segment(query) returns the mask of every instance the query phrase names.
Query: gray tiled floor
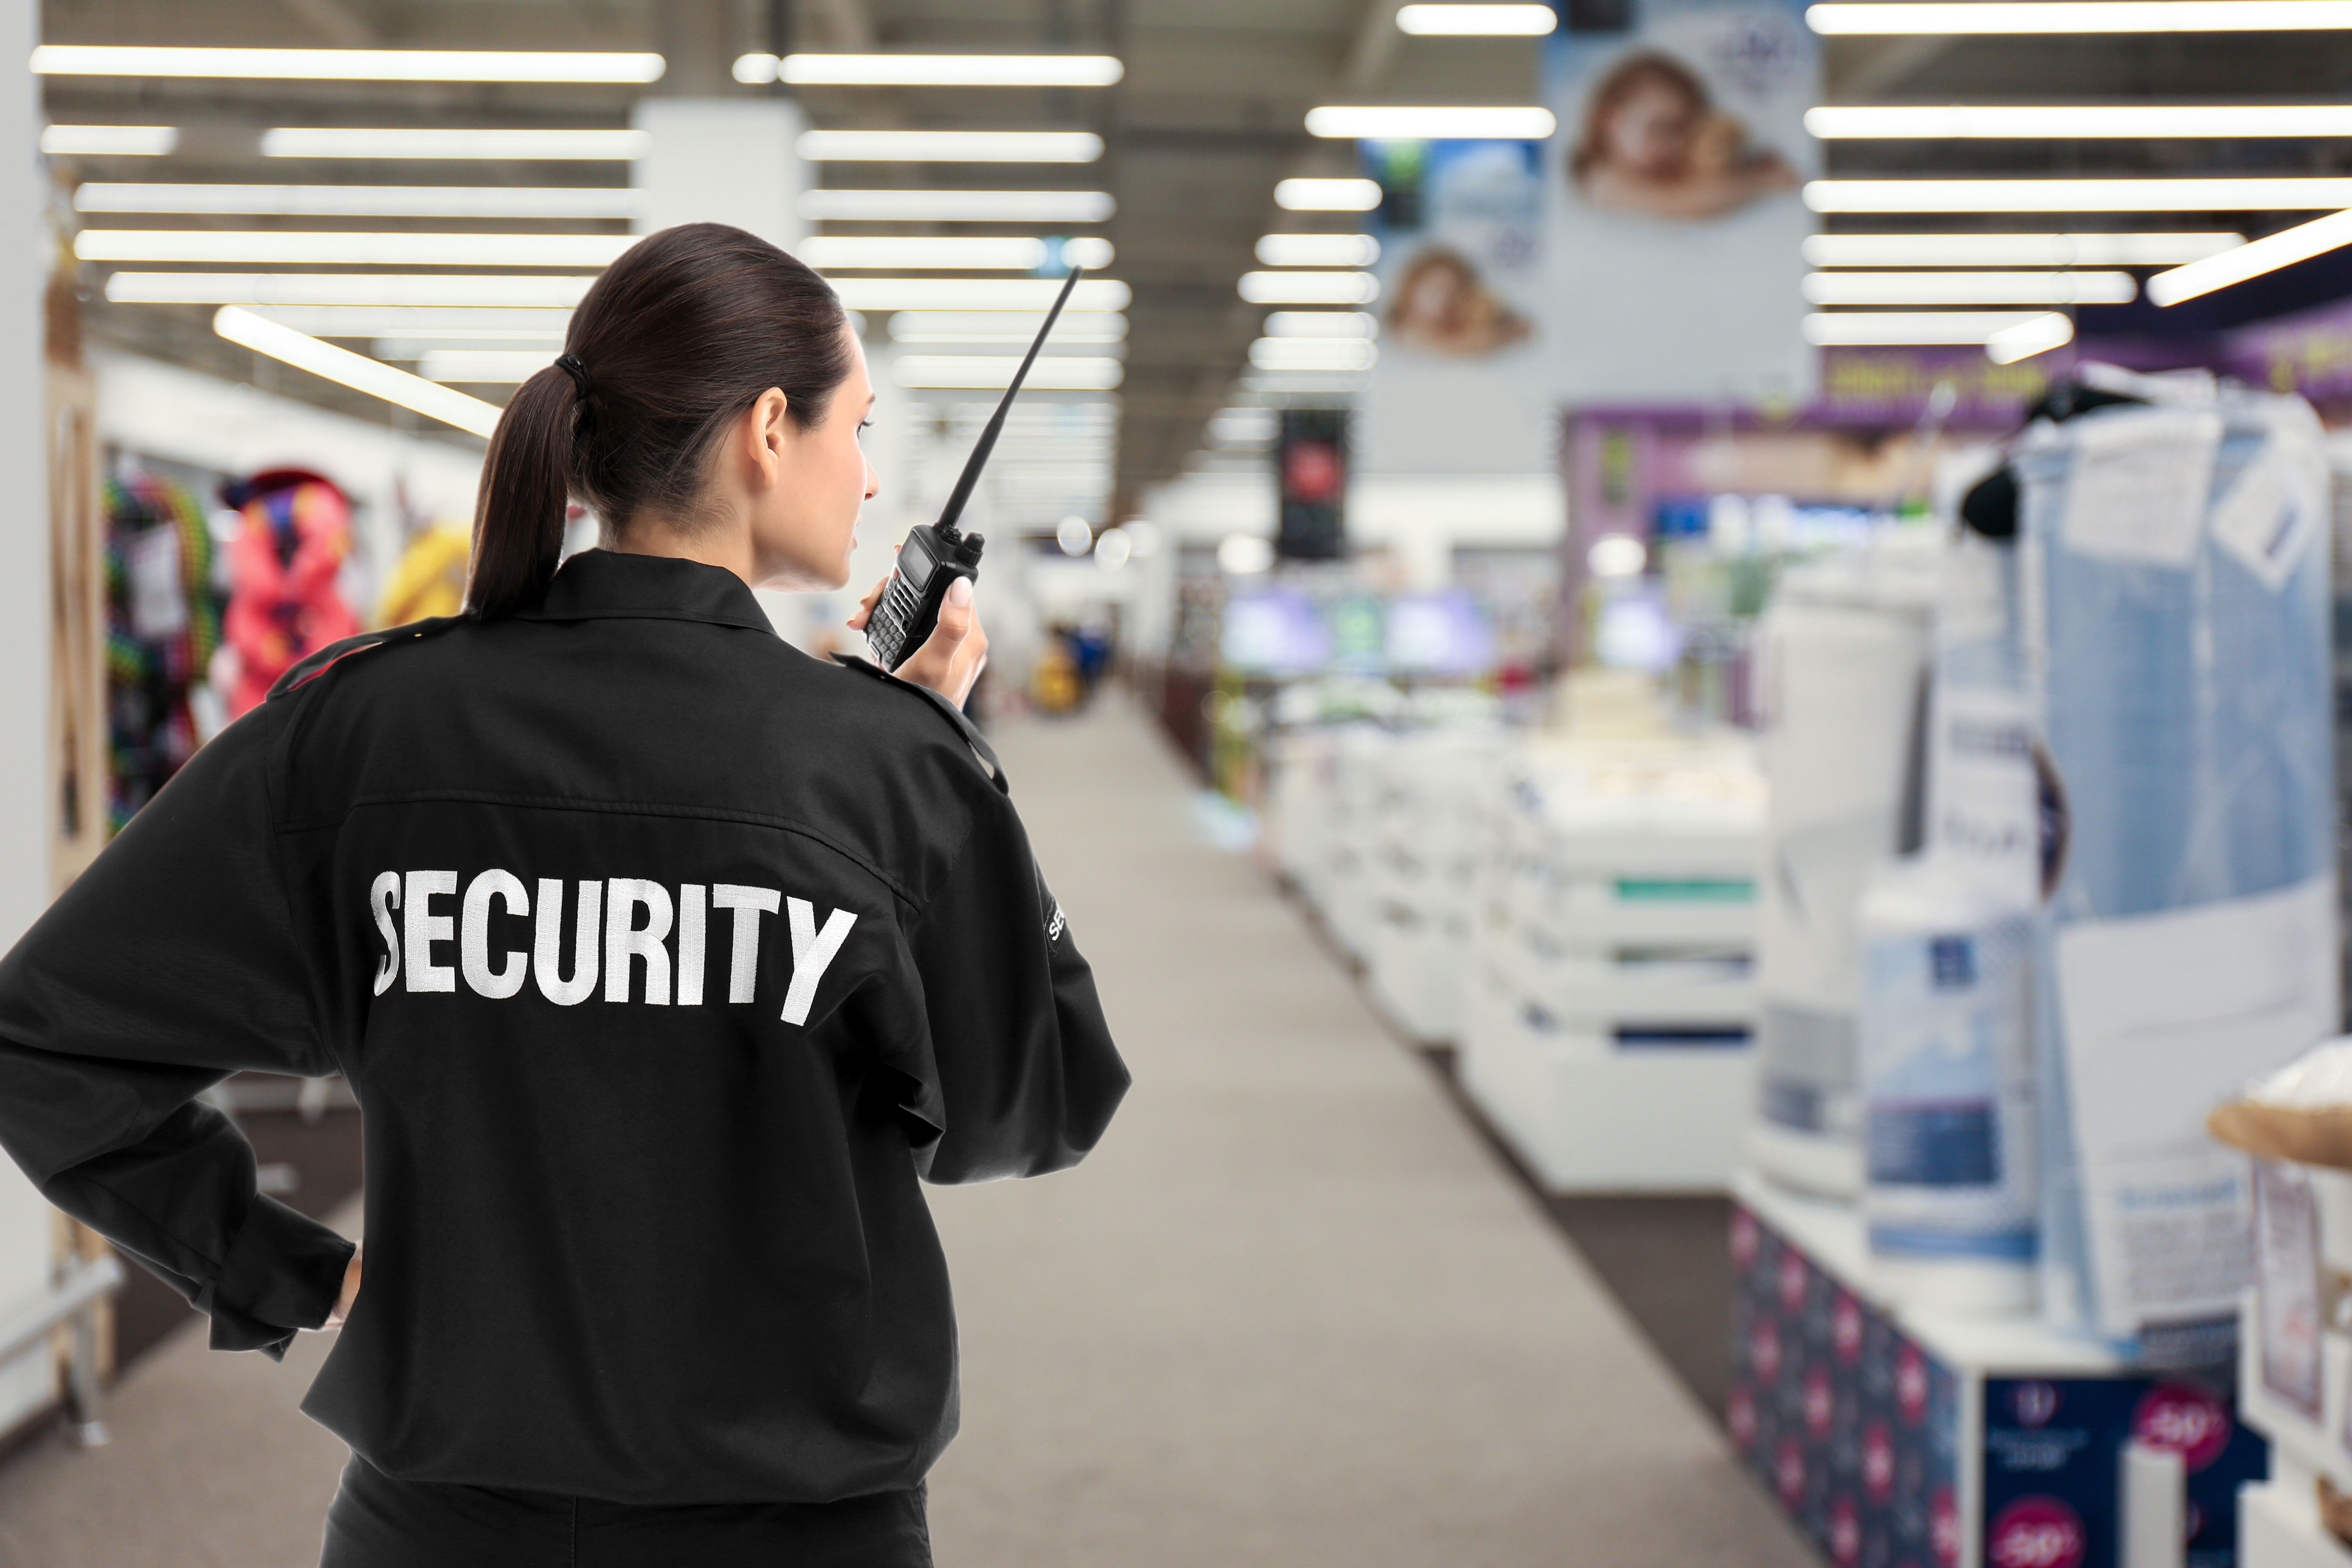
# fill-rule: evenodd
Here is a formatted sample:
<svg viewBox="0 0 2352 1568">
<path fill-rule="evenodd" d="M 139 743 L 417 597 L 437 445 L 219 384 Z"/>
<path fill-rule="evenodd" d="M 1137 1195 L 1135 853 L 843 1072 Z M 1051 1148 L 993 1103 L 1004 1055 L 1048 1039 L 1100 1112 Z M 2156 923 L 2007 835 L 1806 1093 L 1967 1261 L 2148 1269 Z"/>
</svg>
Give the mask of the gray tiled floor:
<svg viewBox="0 0 2352 1568">
<path fill-rule="evenodd" d="M 1352 1568 L 1796 1568 L 1811 1561 L 1729 1460 L 1707 1420 L 1416 1063 L 1396 1046 L 1250 867 L 1198 841 L 1184 782 L 1139 721 L 1111 709 L 1075 723 L 1014 729 L 1002 747 L 1048 872 L 1095 963 L 1139 1086 L 1103 1150 L 1080 1171 L 1038 1182 L 937 1193 L 935 1204 L 956 1270 L 965 1361 L 964 1432 L 933 1478 L 933 1527 L 942 1568 L 1244 1568 L 1343 1563 Z M 0 1568 L 308 1568 L 341 1455 L 293 1408 L 323 1343 L 309 1335 L 282 1367 L 178 1340 L 136 1368 L 115 1401 L 116 1447 L 89 1455 L 39 1448 L 0 1472 Z"/>
</svg>

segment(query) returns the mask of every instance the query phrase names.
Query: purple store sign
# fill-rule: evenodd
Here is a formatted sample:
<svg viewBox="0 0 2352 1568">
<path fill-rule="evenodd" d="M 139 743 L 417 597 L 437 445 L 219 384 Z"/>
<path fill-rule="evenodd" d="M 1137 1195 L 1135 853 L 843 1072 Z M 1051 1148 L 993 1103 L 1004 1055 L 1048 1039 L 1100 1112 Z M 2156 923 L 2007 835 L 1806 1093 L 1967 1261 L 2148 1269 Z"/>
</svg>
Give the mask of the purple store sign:
<svg viewBox="0 0 2352 1568">
<path fill-rule="evenodd" d="M 1917 421 L 1937 384 L 1950 383 L 1957 398 L 1948 423 L 1958 428 L 2006 428 L 2019 423 L 2025 410 L 2074 365 L 2075 356 L 2064 349 L 2011 364 L 1994 363 L 1980 347 L 1968 345 L 1832 347 L 1822 350 L 1818 397 L 1805 412 L 1805 423 L 1817 426 L 1898 425 Z"/>
<path fill-rule="evenodd" d="M 2317 401 L 2352 397 L 2352 300 L 2340 300 L 2317 309 L 2249 325 L 2225 335 L 2222 371 L 2252 385 L 2276 391 L 2293 391 Z"/>
</svg>

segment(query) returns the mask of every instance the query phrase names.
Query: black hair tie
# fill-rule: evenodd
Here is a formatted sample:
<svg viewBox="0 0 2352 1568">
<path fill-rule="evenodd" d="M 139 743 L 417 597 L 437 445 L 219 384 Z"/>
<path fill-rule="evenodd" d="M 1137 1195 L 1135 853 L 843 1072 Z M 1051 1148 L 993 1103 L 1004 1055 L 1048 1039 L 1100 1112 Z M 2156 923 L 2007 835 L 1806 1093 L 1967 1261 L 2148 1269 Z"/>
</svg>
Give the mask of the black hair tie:
<svg viewBox="0 0 2352 1568">
<path fill-rule="evenodd" d="M 578 398 L 583 400 L 592 395 L 593 383 L 585 363 L 575 355 L 567 353 L 554 360 L 555 366 L 567 374 L 574 383 Z"/>
</svg>

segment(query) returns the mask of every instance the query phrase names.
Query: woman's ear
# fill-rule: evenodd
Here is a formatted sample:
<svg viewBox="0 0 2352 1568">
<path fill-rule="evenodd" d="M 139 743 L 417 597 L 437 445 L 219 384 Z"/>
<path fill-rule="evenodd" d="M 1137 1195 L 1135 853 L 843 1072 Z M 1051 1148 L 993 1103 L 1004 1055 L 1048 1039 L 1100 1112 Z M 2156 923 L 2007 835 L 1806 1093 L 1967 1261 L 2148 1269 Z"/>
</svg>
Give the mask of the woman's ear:
<svg viewBox="0 0 2352 1568">
<path fill-rule="evenodd" d="M 746 423 L 750 444 L 750 455 L 764 483 L 772 486 L 782 482 L 788 462 L 788 400 L 781 389 L 770 388 L 761 395 L 747 416 Z"/>
</svg>

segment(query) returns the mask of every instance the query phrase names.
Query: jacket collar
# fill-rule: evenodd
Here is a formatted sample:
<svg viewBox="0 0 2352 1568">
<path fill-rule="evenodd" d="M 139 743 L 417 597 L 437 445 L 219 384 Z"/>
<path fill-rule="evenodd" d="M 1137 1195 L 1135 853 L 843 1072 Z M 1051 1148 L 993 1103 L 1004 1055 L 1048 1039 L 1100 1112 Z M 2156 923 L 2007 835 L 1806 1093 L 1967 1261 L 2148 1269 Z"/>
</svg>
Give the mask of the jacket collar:
<svg viewBox="0 0 2352 1568">
<path fill-rule="evenodd" d="M 747 628 L 773 634 L 773 628 L 748 585 L 726 569 L 686 560 L 591 549 L 576 553 L 562 564 L 539 605 L 515 613 L 518 618 L 553 621 L 623 618 L 684 620 Z"/>
</svg>

